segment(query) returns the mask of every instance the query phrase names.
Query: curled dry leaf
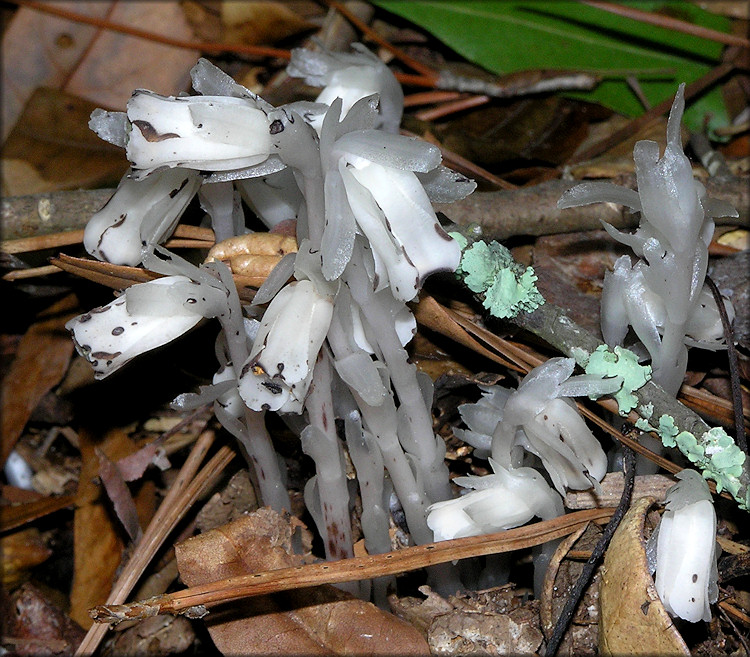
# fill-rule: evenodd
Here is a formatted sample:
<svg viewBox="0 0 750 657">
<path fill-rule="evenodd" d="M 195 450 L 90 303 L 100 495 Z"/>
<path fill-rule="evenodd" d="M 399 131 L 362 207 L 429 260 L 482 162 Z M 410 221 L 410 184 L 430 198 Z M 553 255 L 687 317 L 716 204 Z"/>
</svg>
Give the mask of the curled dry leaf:
<svg viewBox="0 0 750 657">
<path fill-rule="evenodd" d="M 252 512 L 258 508 L 258 500 L 247 469 L 242 469 L 233 475 L 226 487 L 220 492 L 215 493 L 197 514 L 196 525 L 202 533 L 226 524 L 244 514 Z"/>
<path fill-rule="evenodd" d="M 35 657 L 50 656 L 61 657 L 72 654 L 82 640 L 85 633 L 70 617 L 48 599 L 44 592 L 28 582 L 20 587 L 9 596 L 2 595 L 3 604 L 0 608 L 0 616 L 3 620 L 3 645 L 14 649 L 4 653 L 22 656 L 30 655 Z"/>
<path fill-rule="evenodd" d="M 55 303 L 29 329 L 21 340 L 14 360 L 9 371 L 3 379 L 1 393 L 2 405 L 0 409 L 0 462 L 4 464 L 37 404 L 64 377 L 74 346 L 63 326 L 75 314 L 77 299 L 71 295 Z"/>
<path fill-rule="evenodd" d="M 37 528 L 32 527 L 4 536 L 0 540 L 0 553 L 2 557 L 0 564 L 0 574 L 3 587 L 7 589 L 14 588 L 24 581 L 30 576 L 32 568 L 44 562 L 51 556 L 52 552 L 45 544 Z"/>
<path fill-rule="evenodd" d="M 648 570 L 643 534 L 646 513 L 655 502 L 654 498 L 645 497 L 637 500 L 628 512 L 614 535 L 604 559 L 600 589 L 599 650 L 601 655 L 690 655 L 688 648 L 665 609 L 657 594 L 653 580 Z"/>
<path fill-rule="evenodd" d="M 293 35 L 312 29 L 315 25 L 306 20 L 285 3 L 268 1 L 225 1 L 221 5 L 221 17 L 225 33 L 224 37 L 227 42 L 253 45 L 260 44 L 273 44 Z"/>
<path fill-rule="evenodd" d="M 195 633 L 188 618 L 162 615 L 148 619 L 114 635 L 113 639 L 102 650 L 102 657 L 139 657 L 145 655 L 169 655 L 180 654 L 189 650 L 196 638 Z"/>
<path fill-rule="evenodd" d="M 401 620 L 333 587 L 325 585 L 228 604 L 214 610 L 206 617 L 206 624 L 216 645 L 224 654 L 387 655 L 429 655 L 429 648 L 417 629 Z M 175 548 L 181 577 L 190 587 L 232 576 L 299 565 L 304 559 L 292 551 L 295 533 L 302 525 L 296 519 L 280 516 L 268 508 L 264 508 L 179 544 Z"/>
<path fill-rule="evenodd" d="M 267 277 L 283 256 L 297 251 L 297 243 L 295 237 L 277 233 L 260 232 L 232 237 L 218 243 L 211 248 L 206 259 L 207 262 L 221 260 L 228 264 L 233 274 L 251 278 L 254 285 L 260 285 Z"/>
</svg>

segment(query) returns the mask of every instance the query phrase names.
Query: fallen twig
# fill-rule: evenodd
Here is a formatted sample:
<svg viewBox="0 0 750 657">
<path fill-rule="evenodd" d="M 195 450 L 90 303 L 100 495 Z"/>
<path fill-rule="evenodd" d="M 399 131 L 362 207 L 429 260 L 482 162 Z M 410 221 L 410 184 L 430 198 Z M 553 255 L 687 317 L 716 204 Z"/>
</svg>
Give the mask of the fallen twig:
<svg viewBox="0 0 750 657">
<path fill-rule="evenodd" d="M 159 614 L 174 613 L 203 614 L 205 606 L 261 595 L 316 585 L 340 583 L 397 574 L 459 559 L 508 552 L 541 544 L 568 535 L 587 522 L 609 518 L 614 511 L 610 507 L 576 512 L 531 525 L 492 534 L 414 546 L 393 552 L 312 564 L 234 577 L 137 602 L 122 605 L 106 604 L 90 610 L 91 617 L 99 623 L 117 623 L 124 620 L 143 619 Z"/>
</svg>

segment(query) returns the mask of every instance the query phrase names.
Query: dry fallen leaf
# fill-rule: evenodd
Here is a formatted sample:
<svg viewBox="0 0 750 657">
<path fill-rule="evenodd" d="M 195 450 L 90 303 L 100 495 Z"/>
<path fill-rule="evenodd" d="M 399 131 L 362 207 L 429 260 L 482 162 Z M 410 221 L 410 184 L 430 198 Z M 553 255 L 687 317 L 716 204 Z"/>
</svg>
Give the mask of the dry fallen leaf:
<svg viewBox="0 0 750 657">
<path fill-rule="evenodd" d="M 84 428 L 79 433 L 82 464 L 77 498 L 78 506 L 74 515 L 74 574 L 71 591 L 71 617 L 87 630 L 93 622 L 88 614 L 88 608 L 106 601 L 114 581 L 115 573 L 121 561 L 123 544 L 120 534 L 113 524 L 110 504 L 96 480 L 99 468 L 99 461 L 95 452 L 96 447 L 101 449 L 111 461 L 115 461 L 135 451 L 134 445 L 125 432 L 119 428 L 110 429 L 104 437 L 94 435 L 90 430 Z"/>
<path fill-rule="evenodd" d="M 51 550 L 46 546 L 37 527 L 32 527 L 9 534 L 0 538 L 0 553 L 2 557 L 0 564 L 0 577 L 3 587 L 7 589 L 15 588 L 22 582 L 29 578 L 31 569 L 47 560 L 52 554 Z"/>
<path fill-rule="evenodd" d="M 59 608 L 48 599 L 41 590 L 30 584 L 24 584 L 7 599 L 7 608 L 0 610 L 3 620 L 3 645 L 13 647 L 12 654 L 37 657 L 71 655 L 83 639 L 84 631 Z"/>
<path fill-rule="evenodd" d="M 115 633 L 111 640 L 101 649 L 102 657 L 140 657 L 144 655 L 175 655 L 189 651 L 196 638 L 195 633 L 189 620 L 183 617 L 161 615 L 148 619 L 120 632 Z"/>
<path fill-rule="evenodd" d="M 106 109 L 123 110 L 134 88 L 146 88 L 169 95 L 188 88 L 189 80 L 188 71 L 197 59 L 199 52 L 165 45 L 39 12 L 22 6 L 14 15 L 3 37 L 2 63 L 3 112 L 2 117 L 3 141 L 16 122 L 23 108 L 36 88 L 45 87 L 60 89 L 88 100 Z M 191 40 L 191 32 L 179 3 L 156 0 L 135 2 L 88 0 L 69 0 L 54 3 L 56 8 L 146 30 L 176 39 Z"/>
<path fill-rule="evenodd" d="M 392 596 L 388 599 L 395 613 L 411 622 L 427 637 L 433 655 L 510 654 L 516 655 L 535 654 L 541 645 L 543 636 L 539 626 L 537 602 L 522 603 L 523 598 L 509 586 L 498 587 L 481 591 L 467 591 L 445 599 L 427 586 L 423 586 L 418 589 L 428 597 L 422 601 L 412 597 L 399 598 Z"/>
<path fill-rule="evenodd" d="M 225 40 L 230 43 L 241 43 L 249 45 L 272 44 L 286 38 L 315 27 L 314 25 L 303 18 L 282 2 L 235 0 L 224 0 L 221 5 L 221 17 L 224 28 Z"/>
<path fill-rule="evenodd" d="M 2 395 L 0 415 L 0 437 L 1 443 L 0 461 L 4 464 L 38 402 L 56 385 L 60 382 L 65 373 L 74 348 L 72 342 L 63 325 L 75 315 L 77 300 L 71 295 L 57 302 L 41 315 L 38 322 L 32 325 L 21 340 L 15 358 L 8 373 L 2 381 Z"/>
<path fill-rule="evenodd" d="M 601 655 L 690 655 L 688 648 L 658 596 L 653 580 L 648 570 L 643 534 L 646 513 L 655 502 L 654 498 L 645 497 L 639 499 L 633 504 L 616 531 L 605 556 L 600 586 L 599 649 Z"/>
<path fill-rule="evenodd" d="M 206 503 L 198 513 L 196 519 L 196 525 L 202 533 L 226 524 L 244 514 L 254 511 L 258 508 L 257 496 L 247 469 L 243 469 L 234 474 L 222 492 L 215 493 Z"/>
<path fill-rule="evenodd" d="M 429 655 L 426 642 L 414 627 L 366 602 L 356 599 L 334 587 L 326 585 L 232 603 L 212 611 L 206 618 L 207 627 L 217 647 L 225 654 L 386 655 Z M 300 526 L 299 521 L 283 518 L 266 507 L 222 527 L 189 539 L 175 547 L 181 577 L 189 587 L 232 576 L 299 565 L 303 558 L 292 553 L 293 534 Z"/>
<path fill-rule="evenodd" d="M 89 116 L 98 105 L 57 89 L 41 88 L 33 92 L 3 147 L 3 193 L 9 196 L 35 194 L 82 187 L 115 186 L 129 166 L 123 150 L 102 140 L 88 128 Z"/>
</svg>

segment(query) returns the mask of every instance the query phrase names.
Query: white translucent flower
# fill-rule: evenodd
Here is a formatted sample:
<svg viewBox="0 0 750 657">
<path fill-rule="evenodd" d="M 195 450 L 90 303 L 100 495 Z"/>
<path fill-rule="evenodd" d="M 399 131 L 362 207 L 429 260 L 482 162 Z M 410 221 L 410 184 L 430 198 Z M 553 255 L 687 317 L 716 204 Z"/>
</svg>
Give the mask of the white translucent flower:
<svg viewBox="0 0 750 657">
<path fill-rule="evenodd" d="M 440 226 L 430 200 L 415 171 L 426 172 L 438 167 L 441 158 L 439 149 L 425 142 L 372 130 L 362 130 L 346 134 L 336 141 L 330 155 L 336 164 L 326 181 L 327 192 L 347 203 L 355 221 L 345 230 L 340 224 L 325 231 L 336 230 L 336 242 L 352 243 L 356 230 L 365 235 L 371 247 L 375 263 L 376 289 L 389 286 L 394 297 L 401 301 L 413 300 L 427 275 L 439 271 L 453 271 L 458 265 L 461 255 L 460 247 Z M 323 273 L 328 278 L 336 278 L 343 270 L 352 251 L 339 248 L 329 258 L 326 248 L 328 235 L 323 235 Z"/>
<path fill-rule="evenodd" d="M 315 102 L 330 105 L 338 98 L 343 99 L 339 118 L 345 116 L 356 102 L 377 93 L 379 100 L 379 109 L 374 128 L 393 133 L 398 132 L 402 114 L 404 97 L 401 86 L 389 69 L 381 60 L 362 45 L 354 43 L 352 47 L 356 53 L 344 53 L 321 50 L 293 49 L 290 63 L 287 68 L 288 75 L 295 77 L 303 77 L 308 85 L 325 87 Z M 322 117 L 312 122 L 316 130 L 321 129 Z"/>
<path fill-rule="evenodd" d="M 630 325 L 652 357 L 653 381 L 675 396 L 683 380 L 687 362 L 686 344 L 691 343 L 712 348 L 720 348 L 718 314 L 713 298 L 705 293 L 704 284 L 708 261 L 708 247 L 714 231 L 714 217 L 738 216 L 736 209 L 724 201 L 708 198 L 703 184 L 694 179 L 691 165 L 682 148 L 680 129 L 684 105 L 684 85 L 680 85 L 668 118 L 666 148 L 661 158 L 658 143 L 648 140 L 637 141 L 633 151 L 638 191 L 607 183 L 583 183 L 568 190 L 557 203 L 560 209 L 600 202 L 615 202 L 640 213 L 640 225 L 633 234 L 623 233 L 605 222 L 604 227 L 614 239 L 631 247 L 641 261 L 632 267 L 621 258 L 617 263 L 614 274 L 605 278 L 602 305 L 602 326 L 605 339 L 611 347 L 622 343 Z M 707 312 L 711 315 L 711 322 L 700 316 Z"/>
<path fill-rule="evenodd" d="M 96 379 L 102 379 L 114 372 L 138 355 L 172 341 L 192 328 L 203 318 L 203 303 L 190 292 L 198 287 L 186 276 L 168 276 L 130 287 L 123 295 L 106 305 L 96 308 L 69 321 L 65 326 L 71 333 L 78 352 L 93 366 Z"/>
<path fill-rule="evenodd" d="M 135 168 L 147 173 L 159 167 L 181 167 L 210 171 L 223 171 L 247 168 L 261 163 L 267 159 L 272 149 L 271 128 L 266 114 L 253 99 L 224 96 L 200 96 L 166 97 L 144 90 L 138 90 L 131 96 L 127 106 L 127 117 L 131 125 L 126 148 L 127 156 Z"/>
<path fill-rule="evenodd" d="M 647 284 L 648 265 L 642 261 L 632 264 L 629 256 L 623 255 L 615 263 L 613 272 L 606 272 L 602 296 L 602 333 L 608 345 L 622 345 L 630 325 L 651 355 L 659 356 L 661 347 L 661 338 L 667 319 L 667 309 L 663 299 Z M 717 350 L 726 348 L 721 316 L 710 289 L 704 284 L 696 300 L 696 304 L 684 325 L 684 344 L 711 350 Z M 730 323 L 734 317 L 734 307 L 727 303 L 727 312 Z"/>
<path fill-rule="evenodd" d="M 135 266 L 141 263 L 143 249 L 161 243 L 172 234 L 180 217 L 200 186 L 202 178 L 198 172 L 179 168 L 157 171 L 142 180 L 133 180 L 126 174 L 121 180 L 114 194 L 104 207 L 92 216 L 85 229 L 83 243 L 88 253 L 98 259 L 112 264 Z"/>
<path fill-rule="evenodd" d="M 274 298 L 263 315 L 250 355 L 241 370 L 239 393 L 250 409 L 301 413 L 319 350 L 327 334 L 333 311 L 333 300 L 317 291 L 314 283 L 308 280 L 292 282 L 282 289 Z"/>
<path fill-rule="evenodd" d="M 427 524 L 433 531 L 435 541 L 439 541 L 485 534 L 520 526 L 537 517 L 546 520 L 559 516 L 564 512 L 561 498 L 535 469 L 523 467 L 507 469 L 490 459 L 494 475 L 457 477 L 455 483 L 472 490 L 457 498 L 433 504 L 428 509 Z"/>
<path fill-rule="evenodd" d="M 716 602 L 718 596 L 716 550 L 716 516 L 709 489 L 701 475 L 693 470 L 683 470 L 675 476 L 681 480 L 667 491 L 666 508 L 658 527 L 656 554 L 656 588 L 662 602 L 669 613 L 691 622 L 706 621 L 711 619 L 710 603 Z"/>
<path fill-rule="evenodd" d="M 516 443 L 539 457 L 549 473 L 555 488 L 563 495 L 566 488 L 586 489 L 603 478 L 607 470 L 607 458 L 599 442 L 588 428 L 569 396 L 611 393 L 617 391 L 623 383 L 618 376 L 608 379 L 586 375 L 571 377 L 575 364 L 573 358 L 552 358 L 529 373 L 521 382 L 517 390 L 509 396 L 502 410 L 502 417 L 493 435 L 492 453 L 497 462 L 510 463 L 510 451 Z"/>
</svg>

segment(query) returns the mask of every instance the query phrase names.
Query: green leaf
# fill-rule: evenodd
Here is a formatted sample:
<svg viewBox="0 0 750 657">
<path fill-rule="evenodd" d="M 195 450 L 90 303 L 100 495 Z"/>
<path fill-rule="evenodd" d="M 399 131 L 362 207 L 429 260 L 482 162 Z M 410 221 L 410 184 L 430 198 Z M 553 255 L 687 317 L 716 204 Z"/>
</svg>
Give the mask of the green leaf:
<svg viewBox="0 0 750 657">
<path fill-rule="evenodd" d="M 704 75 L 719 61 L 724 46 L 712 41 L 627 19 L 576 1 L 436 0 L 373 0 L 375 4 L 422 27 L 467 59 L 495 73 L 502 74 L 529 69 L 566 69 L 595 71 L 607 78 L 593 91 L 567 95 L 602 104 L 629 117 L 639 116 L 645 109 L 623 78 L 632 71 L 638 78 L 646 98 L 653 105 L 673 96 L 680 82 L 690 83 Z M 689 2 L 629 1 L 629 6 L 648 11 L 660 11 L 699 25 L 726 32 L 729 28 L 729 19 L 709 13 Z M 685 115 L 685 122 L 691 130 L 701 129 L 706 115 L 711 129 L 726 125 L 729 119 L 718 86 L 692 103 Z"/>
</svg>

